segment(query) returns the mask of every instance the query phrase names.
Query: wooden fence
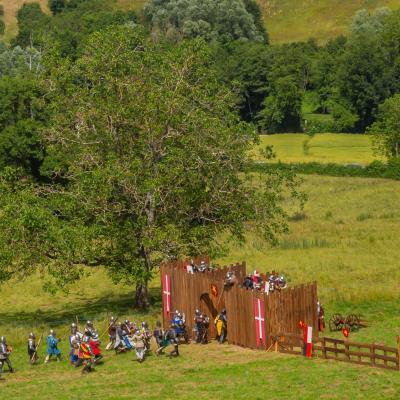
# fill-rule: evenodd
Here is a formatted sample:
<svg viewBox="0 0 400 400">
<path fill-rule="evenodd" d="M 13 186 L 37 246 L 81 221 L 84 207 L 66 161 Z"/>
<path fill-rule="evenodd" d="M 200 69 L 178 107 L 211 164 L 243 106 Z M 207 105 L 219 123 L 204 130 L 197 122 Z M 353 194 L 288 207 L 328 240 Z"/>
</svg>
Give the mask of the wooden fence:
<svg viewBox="0 0 400 400">
<path fill-rule="evenodd" d="M 400 370 L 400 355 L 399 348 L 385 346 L 380 344 L 376 344 L 360 343 L 342 339 L 337 339 L 325 337 L 319 338 L 314 336 L 313 341 L 313 357 L 328 359 L 382 368 L 396 370 Z M 278 333 L 280 334 L 273 335 L 276 345 L 275 349 L 280 352 L 289 354 L 302 355 L 303 336 L 299 334 Z"/>
<path fill-rule="evenodd" d="M 194 327 L 194 314 L 196 307 L 207 314 L 211 321 L 209 331 L 210 337 L 215 337 L 214 319 L 223 308 L 227 309 L 228 329 L 227 341 L 231 344 L 239 345 L 244 347 L 266 349 L 271 345 L 273 332 L 285 332 L 294 333 L 298 332 L 298 322 L 302 320 L 317 332 L 318 326 L 317 303 L 317 287 L 316 283 L 285 289 L 280 292 L 276 291 L 267 295 L 262 292 L 247 290 L 237 284 L 225 289 L 223 284 L 227 271 L 234 271 L 239 284 L 242 283 L 246 274 L 246 266 L 244 262 L 224 267 L 216 270 L 203 273 L 199 272 L 192 274 L 186 272 L 187 261 L 180 261 L 160 265 L 160 271 L 165 309 L 165 296 L 169 296 L 170 306 L 170 315 L 166 314 L 164 308 L 164 326 L 168 325 L 174 311 L 178 310 L 186 314 L 186 324 L 190 335 Z M 254 308 L 256 303 L 263 309 L 258 311 Z M 198 264 L 203 259 L 199 258 L 194 261 Z M 169 286 L 165 287 L 165 278 Z M 262 315 L 255 314 L 260 311 Z M 208 258 L 202 258 L 207 262 Z"/>
</svg>

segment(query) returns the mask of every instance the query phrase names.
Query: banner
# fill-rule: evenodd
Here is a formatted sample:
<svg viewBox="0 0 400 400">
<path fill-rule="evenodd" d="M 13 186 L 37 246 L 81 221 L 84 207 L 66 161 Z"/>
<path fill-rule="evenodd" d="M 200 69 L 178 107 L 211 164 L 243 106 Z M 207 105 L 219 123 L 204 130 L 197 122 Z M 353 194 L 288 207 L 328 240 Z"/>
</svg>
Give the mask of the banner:
<svg viewBox="0 0 400 400">
<path fill-rule="evenodd" d="M 169 327 L 169 321 L 171 318 L 171 287 L 170 276 L 166 274 L 164 274 L 162 278 L 163 294 L 163 302 L 164 320 L 164 324 Z"/>
<path fill-rule="evenodd" d="M 313 328 L 310 326 L 304 325 L 303 330 L 303 355 L 307 358 L 311 358 L 312 354 L 312 334 Z"/>
<path fill-rule="evenodd" d="M 256 334 L 256 343 L 257 347 L 266 346 L 265 332 L 265 328 L 264 305 L 264 301 L 261 299 L 254 299 L 255 330 Z"/>
</svg>

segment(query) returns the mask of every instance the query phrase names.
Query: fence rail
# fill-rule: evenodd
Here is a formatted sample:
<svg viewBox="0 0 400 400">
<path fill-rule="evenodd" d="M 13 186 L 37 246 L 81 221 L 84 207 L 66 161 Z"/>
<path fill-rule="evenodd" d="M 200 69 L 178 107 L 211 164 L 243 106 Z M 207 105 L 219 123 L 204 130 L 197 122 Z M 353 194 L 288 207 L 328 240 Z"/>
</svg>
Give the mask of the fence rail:
<svg viewBox="0 0 400 400">
<path fill-rule="evenodd" d="M 363 365 L 395 370 L 400 370 L 400 353 L 399 348 L 391 347 L 379 344 L 371 343 L 364 343 L 354 342 L 342 339 L 338 339 L 325 337 L 313 337 L 313 356 L 319 358 L 329 359 Z M 303 336 L 299 334 L 283 333 L 279 333 L 273 336 L 275 346 L 275 350 L 284 353 L 296 355 L 303 355 Z"/>
</svg>

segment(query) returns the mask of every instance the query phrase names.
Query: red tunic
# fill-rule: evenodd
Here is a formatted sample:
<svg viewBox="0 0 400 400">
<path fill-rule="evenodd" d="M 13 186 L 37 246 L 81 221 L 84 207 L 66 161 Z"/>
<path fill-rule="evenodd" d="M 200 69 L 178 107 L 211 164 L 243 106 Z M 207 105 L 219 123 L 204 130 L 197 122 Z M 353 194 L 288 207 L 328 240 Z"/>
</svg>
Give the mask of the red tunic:
<svg viewBox="0 0 400 400">
<path fill-rule="evenodd" d="M 91 348 L 92 352 L 94 356 L 98 356 L 101 355 L 100 345 L 98 341 L 90 341 L 89 344 Z"/>
</svg>

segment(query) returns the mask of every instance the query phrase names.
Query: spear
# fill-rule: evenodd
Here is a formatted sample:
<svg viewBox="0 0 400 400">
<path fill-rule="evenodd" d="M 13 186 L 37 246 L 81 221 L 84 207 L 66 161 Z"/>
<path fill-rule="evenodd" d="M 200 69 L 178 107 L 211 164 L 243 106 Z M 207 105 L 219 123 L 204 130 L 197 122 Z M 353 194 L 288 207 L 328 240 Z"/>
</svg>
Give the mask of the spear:
<svg viewBox="0 0 400 400">
<path fill-rule="evenodd" d="M 40 337 L 37 345 L 30 361 L 31 361 L 31 363 L 35 362 L 33 361 L 37 353 L 37 351 L 39 347 L 43 337 L 43 332 Z"/>
</svg>

